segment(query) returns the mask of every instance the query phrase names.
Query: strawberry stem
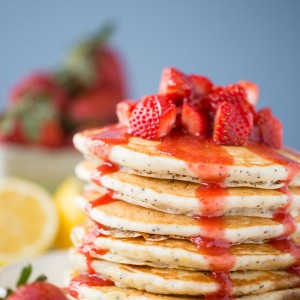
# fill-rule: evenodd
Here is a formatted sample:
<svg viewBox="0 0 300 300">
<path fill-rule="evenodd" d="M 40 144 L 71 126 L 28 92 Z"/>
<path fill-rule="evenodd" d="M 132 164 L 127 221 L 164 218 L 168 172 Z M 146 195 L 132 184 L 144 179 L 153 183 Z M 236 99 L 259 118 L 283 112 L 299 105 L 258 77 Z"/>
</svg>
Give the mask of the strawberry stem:
<svg viewBox="0 0 300 300">
<path fill-rule="evenodd" d="M 31 264 L 29 264 L 22 269 L 22 270 L 19 278 L 16 285 L 18 287 L 27 283 L 30 276 L 32 272 L 32 268 Z"/>
</svg>

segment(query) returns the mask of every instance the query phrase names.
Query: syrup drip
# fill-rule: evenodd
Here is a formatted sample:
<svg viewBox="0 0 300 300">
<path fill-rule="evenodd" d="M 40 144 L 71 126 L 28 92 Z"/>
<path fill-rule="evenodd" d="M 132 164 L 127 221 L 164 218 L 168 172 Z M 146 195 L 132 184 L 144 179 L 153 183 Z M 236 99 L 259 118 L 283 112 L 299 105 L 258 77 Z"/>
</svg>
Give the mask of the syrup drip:
<svg viewBox="0 0 300 300">
<path fill-rule="evenodd" d="M 226 198 L 228 195 L 228 190 L 224 188 L 221 188 L 220 185 L 213 184 L 209 184 L 207 185 L 201 185 L 197 188 L 196 192 L 196 196 L 199 201 L 200 205 L 200 215 L 203 216 L 214 216 L 223 215 L 226 207 Z"/>
<path fill-rule="evenodd" d="M 79 294 L 76 289 L 77 284 L 78 285 L 84 285 L 89 287 L 100 286 L 113 286 L 114 284 L 115 283 L 107 279 L 102 278 L 101 276 L 95 273 L 89 274 L 91 273 L 81 273 L 81 274 L 77 276 L 72 279 L 69 285 L 69 292 L 71 296 L 77 299 L 78 299 L 79 295 Z"/>
<path fill-rule="evenodd" d="M 108 160 L 112 147 L 118 145 L 124 144 L 128 144 L 129 139 L 130 135 L 127 132 L 128 128 L 119 124 L 113 124 L 115 125 L 108 126 L 102 129 L 102 131 L 96 134 L 92 134 L 91 130 L 91 135 L 87 139 L 87 147 L 94 155 L 103 159 Z"/>
<path fill-rule="evenodd" d="M 288 173 L 288 175 L 285 184 L 289 184 L 296 175 L 300 173 L 300 164 L 293 160 L 287 157 L 282 155 L 275 150 L 261 143 L 258 143 L 250 142 L 248 146 L 246 146 L 247 149 L 252 152 L 267 160 L 285 167 Z"/>
<path fill-rule="evenodd" d="M 91 220 L 91 211 L 96 207 L 102 205 L 108 204 L 115 201 L 112 197 L 113 192 L 112 191 L 108 191 L 107 193 L 100 197 L 88 202 L 85 207 L 85 209 Z M 83 245 L 82 253 L 85 255 L 86 259 L 86 263 L 88 268 L 88 272 L 90 273 L 94 273 L 95 272 L 93 267 L 92 264 L 93 259 L 89 256 L 90 251 L 92 251 L 96 250 L 95 254 L 103 255 L 108 251 L 104 250 L 97 250 L 93 247 L 92 247 L 90 242 L 89 241 L 90 236 L 86 236 L 86 239 L 88 244 L 85 246 Z M 97 229 L 95 229 L 95 232 L 90 233 L 92 237 L 90 238 L 93 238 L 93 233 L 97 234 Z"/>
<path fill-rule="evenodd" d="M 293 200 L 293 196 L 289 189 L 287 185 L 284 185 L 283 187 L 279 189 L 282 192 L 286 194 L 288 198 L 288 202 L 285 206 L 278 209 L 273 213 L 273 220 L 274 220 L 284 225 L 284 231 L 283 236 L 286 236 L 292 233 L 296 230 L 296 222 L 294 218 L 291 215 L 288 210 L 292 204 Z"/>
<path fill-rule="evenodd" d="M 213 279 L 219 286 L 219 290 L 213 295 L 208 296 L 204 299 L 228 299 L 232 292 L 232 283 L 229 276 L 229 272 L 235 264 L 235 259 L 230 250 L 231 243 L 225 238 L 225 220 L 224 216 L 217 216 L 223 214 L 226 204 L 226 200 L 227 190 L 220 187 L 220 185 L 211 183 L 205 186 L 200 186 L 195 193 L 201 204 L 200 216 L 195 217 L 202 232 L 202 236 L 192 237 L 190 239 L 204 256 L 209 263 L 212 270 L 211 275 Z M 202 216 L 206 214 L 208 216 Z"/>
<path fill-rule="evenodd" d="M 228 272 L 211 272 L 210 276 L 217 282 L 218 282 L 220 291 L 222 291 L 222 295 L 221 293 L 220 295 L 218 291 L 216 294 L 208 295 L 203 298 L 206 300 L 225 300 L 234 299 L 231 297 L 232 293 L 233 285 Z"/>
<path fill-rule="evenodd" d="M 158 151 L 162 153 L 185 161 L 189 167 L 201 181 L 223 183 L 229 174 L 226 166 L 233 164 L 233 157 L 223 148 L 216 144 L 211 140 L 203 139 L 193 135 L 189 135 L 181 131 L 174 131 L 162 138 L 157 146 Z"/>
<path fill-rule="evenodd" d="M 93 200 L 88 202 L 85 207 L 85 210 L 86 212 L 90 217 L 92 220 L 91 216 L 91 212 L 93 208 L 103 205 L 111 203 L 115 201 L 112 196 L 113 196 L 113 191 L 109 190 L 108 192 L 101 196 Z"/>
<path fill-rule="evenodd" d="M 289 236 L 283 236 L 276 239 L 271 239 L 269 242 L 272 246 L 273 247 L 281 252 L 288 253 L 290 253 L 296 260 L 296 261 L 293 266 L 289 267 L 286 271 L 293 274 L 300 276 L 300 244 L 296 242 Z"/>
<path fill-rule="evenodd" d="M 105 249 L 100 249 L 94 245 L 94 241 L 99 237 L 104 236 L 101 232 L 102 225 L 98 223 L 95 222 L 92 228 L 85 233 L 82 239 L 82 241 L 81 245 L 78 250 L 87 257 L 88 256 L 100 256 L 104 255 L 109 251 Z"/>
<path fill-rule="evenodd" d="M 100 186 L 101 186 L 101 180 L 102 176 L 116 172 L 120 169 L 118 165 L 106 160 L 104 161 L 103 161 L 101 165 L 94 170 L 93 171 L 91 175 L 91 181 Z"/>
</svg>

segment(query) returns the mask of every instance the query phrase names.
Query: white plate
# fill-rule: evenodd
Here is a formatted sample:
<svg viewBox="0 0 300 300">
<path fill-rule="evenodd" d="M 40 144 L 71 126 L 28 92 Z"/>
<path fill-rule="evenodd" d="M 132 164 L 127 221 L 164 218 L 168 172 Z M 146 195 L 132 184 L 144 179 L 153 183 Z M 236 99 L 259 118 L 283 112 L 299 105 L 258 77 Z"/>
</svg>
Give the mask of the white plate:
<svg viewBox="0 0 300 300">
<path fill-rule="evenodd" d="M 71 268 L 71 264 L 68 258 L 68 250 L 54 250 L 56 251 L 51 251 L 44 255 L 29 259 L 23 260 L 19 262 L 11 264 L 0 269 L 0 287 L 7 288 L 7 287 L 14 288 L 21 272 L 22 268 L 30 263 L 33 268 L 32 274 L 29 280 L 33 280 L 38 276 L 42 274 L 46 275 L 48 279 L 48 282 L 52 283 L 60 287 L 64 287 L 64 274 L 67 270 Z"/>
</svg>

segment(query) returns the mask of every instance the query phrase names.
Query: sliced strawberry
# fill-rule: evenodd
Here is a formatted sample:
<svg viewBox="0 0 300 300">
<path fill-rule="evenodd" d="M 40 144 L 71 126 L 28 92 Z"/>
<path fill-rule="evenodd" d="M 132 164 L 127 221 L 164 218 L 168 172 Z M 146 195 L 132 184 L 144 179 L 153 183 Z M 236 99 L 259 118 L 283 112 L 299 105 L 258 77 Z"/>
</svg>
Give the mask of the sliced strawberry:
<svg viewBox="0 0 300 300">
<path fill-rule="evenodd" d="M 261 142 L 262 140 L 261 131 L 259 127 L 260 126 L 254 125 L 253 126 L 251 129 L 250 134 L 248 139 L 255 142 Z"/>
<path fill-rule="evenodd" d="M 225 145 L 229 145 L 242 146 L 246 144 L 251 128 L 253 124 L 253 116 L 251 112 L 247 112 L 238 104 L 222 101 L 224 102 L 219 103 L 216 112 L 214 125 L 213 140 L 218 144 Z"/>
<path fill-rule="evenodd" d="M 175 123 L 177 110 L 174 102 L 170 100 L 164 96 L 160 95 L 152 95 L 148 96 L 145 96 L 135 107 L 132 112 L 129 122 L 130 126 L 129 131 L 132 135 L 143 138 L 148 139 L 156 139 L 164 136 L 170 132 L 172 128 Z"/>
<path fill-rule="evenodd" d="M 255 120 L 255 123 L 259 126 L 271 119 L 273 116 L 271 108 L 267 107 L 257 112 Z"/>
<path fill-rule="evenodd" d="M 237 83 L 245 89 L 246 94 L 246 98 L 249 103 L 254 107 L 255 107 L 258 101 L 259 95 L 259 86 L 254 83 L 247 81 L 246 81 L 241 80 Z"/>
<path fill-rule="evenodd" d="M 203 111 L 199 110 L 193 105 L 189 103 L 185 102 L 182 107 L 181 118 L 182 125 L 185 130 L 189 133 L 193 134 L 194 135 L 205 137 L 207 135 L 209 127 L 209 118 L 207 114 Z"/>
<path fill-rule="evenodd" d="M 252 106 L 247 102 L 246 98 L 246 94 L 245 90 L 241 86 L 237 84 L 232 84 L 234 85 L 230 85 L 223 87 L 214 87 L 212 91 L 209 95 L 208 97 L 212 110 L 216 110 L 218 106 L 218 104 L 224 101 L 234 104 L 239 104 L 245 111 L 249 111 L 254 114 L 254 110 Z"/>
<path fill-rule="evenodd" d="M 262 141 L 271 147 L 276 148 L 278 149 L 282 147 L 283 143 L 283 131 L 282 124 L 279 119 L 276 118 L 272 113 L 271 109 L 270 108 L 266 108 L 261 110 L 257 113 L 256 122 L 260 129 Z"/>
<path fill-rule="evenodd" d="M 166 96 L 170 99 L 173 99 L 176 103 L 177 104 L 181 105 L 184 98 L 188 97 L 191 95 L 193 87 L 191 81 L 188 76 L 187 76 L 182 72 L 175 68 L 170 67 L 168 68 L 163 69 L 162 76 L 160 81 L 159 90 L 159 94 L 162 95 Z"/>
<path fill-rule="evenodd" d="M 213 85 L 213 84 L 207 77 L 199 75 L 190 75 L 188 76 L 192 83 L 193 87 L 193 96 L 198 97 L 206 96 L 212 91 Z"/>
<path fill-rule="evenodd" d="M 126 100 L 119 102 L 116 106 L 116 112 L 118 119 L 119 123 L 123 124 L 124 125 L 129 126 L 129 121 L 132 111 L 136 105 L 136 102 L 132 100 Z"/>
</svg>

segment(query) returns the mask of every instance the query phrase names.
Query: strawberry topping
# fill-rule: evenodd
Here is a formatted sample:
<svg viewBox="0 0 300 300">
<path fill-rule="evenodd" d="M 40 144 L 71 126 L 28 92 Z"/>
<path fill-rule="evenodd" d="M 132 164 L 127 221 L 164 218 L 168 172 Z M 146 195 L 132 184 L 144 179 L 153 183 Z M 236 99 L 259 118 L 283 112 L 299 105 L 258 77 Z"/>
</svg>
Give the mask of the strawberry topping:
<svg viewBox="0 0 300 300">
<path fill-rule="evenodd" d="M 150 139 L 157 139 L 166 135 L 174 128 L 183 130 L 190 134 L 205 138 L 212 138 L 214 142 L 220 145 L 242 146 L 247 144 L 248 140 L 256 142 L 262 142 L 274 148 L 280 148 L 282 144 L 282 124 L 272 113 L 269 108 L 256 112 L 254 107 L 257 103 L 259 92 L 258 86 L 252 82 L 242 81 L 238 83 L 225 86 L 214 86 L 211 80 L 201 75 L 186 75 L 176 68 L 164 68 L 159 88 L 159 94 L 145 97 L 137 104 L 124 101 L 118 104 L 117 111 L 120 123 L 129 126 L 128 132 L 135 136 Z"/>
<path fill-rule="evenodd" d="M 261 138 L 263 142 L 271 147 L 276 148 L 278 149 L 282 147 L 283 141 L 283 131 L 282 124 L 272 113 L 271 109 L 270 108 L 266 108 L 261 110 L 257 113 L 256 122 L 256 123 L 260 130 Z"/>
<path fill-rule="evenodd" d="M 129 126 L 129 119 L 134 108 L 136 104 L 137 103 L 132 100 L 124 100 L 120 102 L 119 102 L 116 107 L 116 112 L 118 119 L 119 123 L 123 124 L 124 125 Z"/>
<path fill-rule="evenodd" d="M 190 79 L 193 86 L 193 96 L 196 97 L 200 97 L 208 95 L 212 90 L 213 86 L 213 84 L 207 77 L 199 75 L 189 75 L 189 79 Z"/>
<path fill-rule="evenodd" d="M 193 86 L 190 79 L 182 72 L 175 68 L 167 68 L 163 69 L 162 75 L 159 87 L 159 92 L 157 92 L 161 95 L 167 96 L 169 99 L 173 99 L 176 103 L 177 104 L 182 104 L 183 99 L 190 96 L 192 92 Z"/>
<path fill-rule="evenodd" d="M 253 109 L 246 99 L 246 93 L 244 89 L 240 85 L 236 84 L 232 84 L 224 87 L 214 87 L 212 91 L 208 96 L 212 110 L 216 110 L 218 106 L 218 104 L 224 101 L 229 102 L 233 104 L 239 104 L 245 111 L 249 110 L 252 111 Z"/>
<path fill-rule="evenodd" d="M 259 93 L 259 89 L 257 85 L 251 82 L 241 80 L 237 83 L 242 87 L 243 87 L 246 93 L 246 98 L 249 103 L 254 107 L 255 107 L 258 101 Z"/>
<path fill-rule="evenodd" d="M 186 102 L 187 103 L 184 103 L 182 107 L 181 118 L 182 125 L 185 130 L 189 133 L 195 135 L 204 137 L 207 135 L 209 128 L 209 118 L 205 111 L 199 109 L 198 110 L 196 106 Z"/>
<path fill-rule="evenodd" d="M 161 95 L 151 95 L 143 98 L 135 107 L 132 112 L 131 116 L 129 120 L 130 128 L 130 133 L 135 136 L 147 139 L 156 139 L 166 135 L 170 132 L 174 124 L 176 119 L 176 115 L 177 111 L 174 102 L 165 97 Z"/>
<path fill-rule="evenodd" d="M 242 146 L 245 145 L 252 126 L 253 121 L 253 117 L 251 112 L 245 112 L 243 108 L 238 104 L 223 101 L 218 105 L 215 118 L 213 139 L 217 144 Z"/>
</svg>

